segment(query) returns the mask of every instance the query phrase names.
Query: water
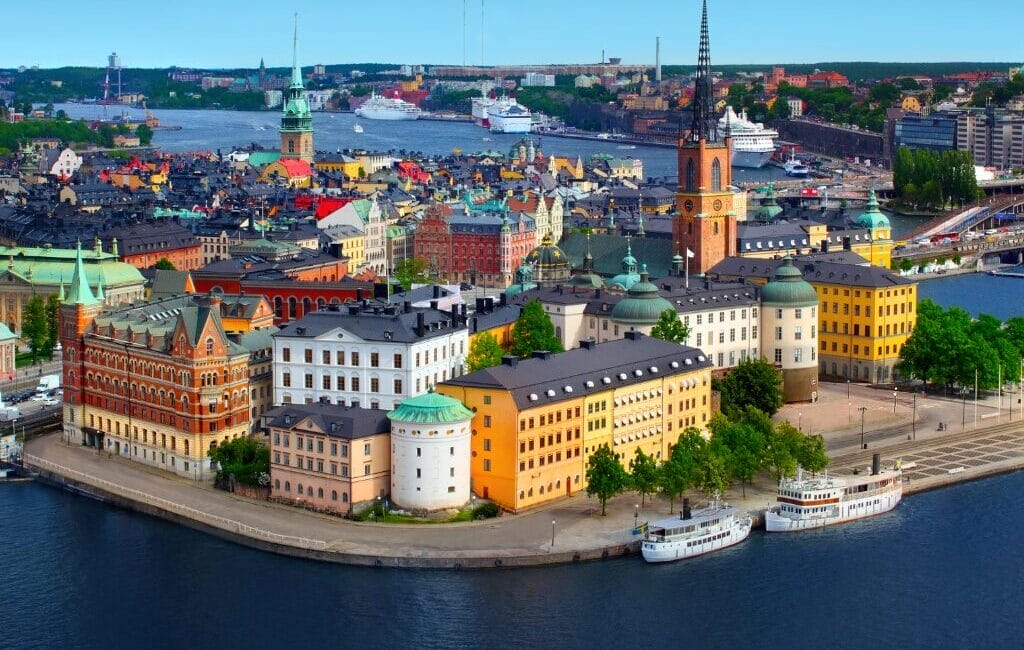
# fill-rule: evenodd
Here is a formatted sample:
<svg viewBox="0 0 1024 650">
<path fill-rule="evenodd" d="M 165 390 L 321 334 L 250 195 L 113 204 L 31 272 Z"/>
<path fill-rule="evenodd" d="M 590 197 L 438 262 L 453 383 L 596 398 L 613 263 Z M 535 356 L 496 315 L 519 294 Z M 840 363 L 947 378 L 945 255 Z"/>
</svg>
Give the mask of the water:
<svg viewBox="0 0 1024 650">
<path fill-rule="evenodd" d="M 888 515 L 820 531 L 771 537 L 756 531 L 746 543 L 711 556 L 681 563 L 647 566 L 637 557 L 599 563 L 543 569 L 472 572 L 427 572 L 344 567 L 264 554 L 162 521 L 124 511 L 37 484 L 0 485 L 0 566 L 4 566 L 4 605 L 0 610 L 0 648 L 137 648 L 488 647 L 700 647 L 883 648 L 1019 647 L 1024 630 L 1019 604 L 1024 600 L 1024 547 L 1018 541 L 1024 529 L 1024 474 L 1014 474 L 911 497 Z"/>
<path fill-rule="evenodd" d="M 472 123 L 424 120 L 395 122 L 359 120 L 365 131 L 361 134 L 353 133 L 352 126 L 357 120 L 354 114 L 315 112 L 313 116 L 315 144 L 320 151 L 334 151 L 340 148 L 360 148 L 382 151 L 407 149 L 433 155 L 450 154 L 456 147 L 467 153 L 491 150 L 505 153 L 524 136 L 513 134 L 493 134 Z M 164 126 L 183 126 L 181 130 L 156 130 L 152 144 L 166 151 L 229 150 L 255 143 L 270 149 L 278 149 L 280 142 L 278 131 L 280 113 L 276 111 L 152 110 Z M 674 148 L 638 146 L 632 149 L 621 149 L 615 142 L 565 139 L 541 136 L 541 146 L 545 152 L 574 158 L 579 155 L 585 160 L 598 152 L 620 157 L 630 156 L 643 159 L 645 175 L 649 177 L 675 177 L 677 173 L 677 157 Z M 734 168 L 734 180 L 739 181 L 764 181 L 786 178 L 783 170 L 775 166 L 756 170 Z M 57 104 L 56 108 L 65 110 L 71 118 L 100 119 L 105 110 L 99 105 Z M 128 109 L 128 114 L 134 119 L 144 119 L 144 111 Z M 111 118 L 120 115 L 119 107 L 107 107 L 107 115 Z"/>
<path fill-rule="evenodd" d="M 928 297 L 943 307 L 958 306 L 975 316 L 981 313 L 986 313 L 1003 320 L 1013 317 L 1024 316 L 1024 278 L 1002 277 L 978 273 L 972 273 L 924 281 L 919 284 L 918 293 L 920 301 Z"/>
</svg>

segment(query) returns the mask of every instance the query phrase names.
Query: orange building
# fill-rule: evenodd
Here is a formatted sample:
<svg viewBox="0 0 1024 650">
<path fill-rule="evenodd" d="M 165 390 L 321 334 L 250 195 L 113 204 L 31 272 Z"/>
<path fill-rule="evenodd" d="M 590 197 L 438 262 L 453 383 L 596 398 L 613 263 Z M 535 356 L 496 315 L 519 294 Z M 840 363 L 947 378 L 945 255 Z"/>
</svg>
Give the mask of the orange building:
<svg viewBox="0 0 1024 650">
<path fill-rule="evenodd" d="M 193 270 L 202 267 L 202 245 L 190 230 L 178 224 L 168 221 L 155 223 L 140 223 L 109 230 L 101 234 L 101 240 L 110 240 L 110 250 L 124 262 L 141 269 L 151 268 L 164 258 L 172 263 L 177 270 Z"/>
</svg>

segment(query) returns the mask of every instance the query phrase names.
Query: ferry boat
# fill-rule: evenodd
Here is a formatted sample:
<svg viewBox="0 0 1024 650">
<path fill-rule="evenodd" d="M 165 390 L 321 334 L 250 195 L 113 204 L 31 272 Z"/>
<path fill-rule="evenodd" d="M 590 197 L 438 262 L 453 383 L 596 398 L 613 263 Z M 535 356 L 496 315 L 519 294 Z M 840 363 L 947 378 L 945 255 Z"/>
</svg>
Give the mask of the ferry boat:
<svg viewBox="0 0 1024 650">
<path fill-rule="evenodd" d="M 356 123 L 357 124 L 353 124 L 353 131 L 356 133 L 363 133 L 364 131 L 363 127 L 360 124 Z"/>
<path fill-rule="evenodd" d="M 776 506 L 765 511 L 765 526 L 767 532 L 787 532 L 821 527 L 850 521 L 888 512 L 900 502 L 902 495 L 902 468 L 898 461 L 892 469 L 882 469 L 877 453 L 873 458 L 870 474 L 843 478 L 827 475 L 806 477 L 802 469 L 798 470 L 797 477 L 780 480 Z"/>
<path fill-rule="evenodd" d="M 421 116 L 422 110 L 414 104 L 404 101 L 397 97 L 386 97 L 373 93 L 370 98 L 355 110 L 355 115 L 369 119 L 394 121 L 401 120 L 416 120 Z"/>
<path fill-rule="evenodd" d="M 519 104 L 514 98 L 502 98 L 487 109 L 489 131 L 500 133 L 529 133 L 532 125 L 532 115 L 528 108 Z"/>
<path fill-rule="evenodd" d="M 494 105 L 497 101 L 495 97 L 490 96 L 488 97 L 477 97 L 472 99 L 472 106 L 471 113 L 474 123 L 485 128 L 489 128 L 488 113 L 488 109 Z"/>
<path fill-rule="evenodd" d="M 809 169 L 805 164 L 795 157 L 795 153 L 791 151 L 791 156 L 789 160 L 785 162 L 783 168 L 786 174 L 787 175 L 793 177 L 806 177 L 809 173 Z"/>
<path fill-rule="evenodd" d="M 752 518 L 737 515 L 735 508 L 720 504 L 716 498 L 707 508 L 691 511 L 688 499 L 684 499 L 683 509 L 679 517 L 666 519 L 650 524 L 641 544 L 641 552 L 646 562 L 657 563 L 687 559 L 729 547 L 744 541 L 751 534 Z"/>
<path fill-rule="evenodd" d="M 732 106 L 727 106 L 724 114 L 719 120 L 718 128 L 720 133 L 729 133 L 732 138 L 733 147 L 732 156 L 732 166 L 744 168 L 761 168 L 768 162 L 776 148 L 775 142 L 779 135 L 777 131 L 767 128 L 763 124 L 750 121 L 745 110 L 736 115 Z"/>
</svg>

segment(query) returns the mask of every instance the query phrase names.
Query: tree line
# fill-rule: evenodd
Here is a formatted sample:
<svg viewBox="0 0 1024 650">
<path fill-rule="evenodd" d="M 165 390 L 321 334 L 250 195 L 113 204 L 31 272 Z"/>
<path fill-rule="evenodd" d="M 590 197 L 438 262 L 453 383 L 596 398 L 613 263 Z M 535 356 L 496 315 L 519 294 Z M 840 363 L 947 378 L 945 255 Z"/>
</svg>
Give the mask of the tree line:
<svg viewBox="0 0 1024 650">
<path fill-rule="evenodd" d="M 925 206 L 940 209 L 948 202 L 972 202 L 978 199 L 980 194 L 975 175 L 973 155 L 968 151 L 938 151 L 900 147 L 893 161 L 893 183 L 896 194 L 903 202 L 916 206 Z"/>
</svg>

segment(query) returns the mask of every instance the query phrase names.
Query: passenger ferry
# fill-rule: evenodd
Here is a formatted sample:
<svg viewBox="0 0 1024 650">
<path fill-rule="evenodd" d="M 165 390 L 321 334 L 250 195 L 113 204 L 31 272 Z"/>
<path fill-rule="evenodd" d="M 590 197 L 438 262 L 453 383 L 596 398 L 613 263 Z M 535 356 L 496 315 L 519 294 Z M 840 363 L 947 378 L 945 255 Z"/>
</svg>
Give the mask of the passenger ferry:
<svg viewBox="0 0 1024 650">
<path fill-rule="evenodd" d="M 881 469 L 878 454 L 873 457 L 871 473 L 866 475 L 841 478 L 825 474 L 819 477 L 805 477 L 803 470 L 799 469 L 796 477 L 781 480 L 778 488 L 777 505 L 766 510 L 765 515 L 766 532 L 785 532 L 815 528 L 841 523 L 888 512 L 900 502 L 902 495 L 902 468 L 898 461 L 892 469 Z"/>
<path fill-rule="evenodd" d="M 752 526 L 752 518 L 737 516 L 736 508 L 720 504 L 715 500 L 706 508 L 691 512 L 688 498 L 686 499 L 679 517 L 661 520 L 650 525 L 641 545 L 641 552 L 646 562 L 655 563 L 687 559 L 729 547 L 744 541 L 749 536 Z"/>
</svg>

